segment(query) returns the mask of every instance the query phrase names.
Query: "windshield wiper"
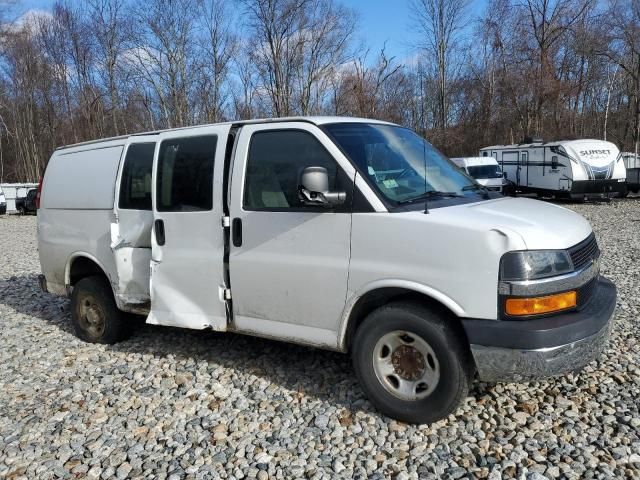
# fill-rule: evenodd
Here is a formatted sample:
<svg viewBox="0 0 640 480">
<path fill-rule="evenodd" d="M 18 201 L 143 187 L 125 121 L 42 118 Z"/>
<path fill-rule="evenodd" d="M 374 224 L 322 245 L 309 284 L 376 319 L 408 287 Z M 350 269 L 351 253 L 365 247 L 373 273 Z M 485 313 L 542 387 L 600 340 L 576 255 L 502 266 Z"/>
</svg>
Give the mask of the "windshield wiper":
<svg viewBox="0 0 640 480">
<path fill-rule="evenodd" d="M 462 188 L 462 191 L 481 190 L 484 198 L 488 199 L 490 198 L 489 194 L 489 190 L 484 186 L 479 184 L 471 184 Z"/>
<path fill-rule="evenodd" d="M 444 197 L 453 198 L 460 197 L 462 196 L 454 192 L 448 192 L 433 190 L 429 190 L 417 196 L 397 202 L 399 206 L 402 205 L 416 202 L 421 200 L 425 200 L 435 198 L 446 198 Z"/>
</svg>

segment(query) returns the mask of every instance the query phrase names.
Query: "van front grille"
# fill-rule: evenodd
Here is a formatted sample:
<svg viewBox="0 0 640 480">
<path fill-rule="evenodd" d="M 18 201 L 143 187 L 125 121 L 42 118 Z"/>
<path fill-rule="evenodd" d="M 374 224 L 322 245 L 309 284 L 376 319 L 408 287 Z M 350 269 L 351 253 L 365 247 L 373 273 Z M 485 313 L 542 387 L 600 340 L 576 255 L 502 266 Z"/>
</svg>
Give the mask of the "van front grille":
<svg viewBox="0 0 640 480">
<path fill-rule="evenodd" d="M 568 249 L 569 254 L 573 263 L 575 270 L 579 270 L 583 267 L 599 257 L 600 251 L 594 234 L 592 232 L 589 237 L 575 246 Z"/>
<path fill-rule="evenodd" d="M 598 278 L 594 276 L 594 278 L 584 285 L 577 290 L 577 305 L 579 309 L 583 308 L 587 304 L 591 298 L 593 294 L 598 282 Z"/>
</svg>

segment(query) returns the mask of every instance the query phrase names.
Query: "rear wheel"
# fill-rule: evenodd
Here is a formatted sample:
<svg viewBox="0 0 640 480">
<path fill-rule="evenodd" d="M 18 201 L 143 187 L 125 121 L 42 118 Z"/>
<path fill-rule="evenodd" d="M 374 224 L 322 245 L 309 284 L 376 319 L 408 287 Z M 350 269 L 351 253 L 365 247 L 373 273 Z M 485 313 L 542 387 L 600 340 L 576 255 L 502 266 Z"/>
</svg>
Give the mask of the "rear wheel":
<svg viewBox="0 0 640 480">
<path fill-rule="evenodd" d="M 19 206 L 17 210 L 20 215 L 25 215 L 25 210 L 23 206 Z"/>
<path fill-rule="evenodd" d="M 72 322 L 76 336 L 85 341 L 91 343 L 113 344 L 125 338 L 128 332 L 122 312 L 117 308 L 109 282 L 102 276 L 91 276 L 80 279 L 74 286 L 71 298 L 72 314 Z"/>
<path fill-rule="evenodd" d="M 436 311 L 417 304 L 403 302 L 386 305 L 369 314 L 357 330 L 353 343 L 352 355 L 355 370 L 363 389 L 372 403 L 384 414 L 402 421 L 413 423 L 430 423 L 443 418 L 454 411 L 467 394 L 472 375 L 471 361 L 467 345 L 446 316 Z"/>
</svg>

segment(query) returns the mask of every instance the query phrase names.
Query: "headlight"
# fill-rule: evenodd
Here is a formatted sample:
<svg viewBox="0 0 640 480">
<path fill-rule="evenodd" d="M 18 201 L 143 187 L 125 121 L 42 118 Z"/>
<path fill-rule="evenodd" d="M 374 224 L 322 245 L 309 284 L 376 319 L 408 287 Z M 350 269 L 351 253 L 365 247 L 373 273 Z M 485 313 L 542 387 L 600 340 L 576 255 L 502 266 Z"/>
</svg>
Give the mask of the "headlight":
<svg viewBox="0 0 640 480">
<path fill-rule="evenodd" d="M 563 250 L 532 250 L 528 251 L 509 252 L 502 256 L 500 267 L 500 280 L 530 280 L 543 278 L 570 273 L 574 270 L 572 262 L 567 252 Z"/>
</svg>

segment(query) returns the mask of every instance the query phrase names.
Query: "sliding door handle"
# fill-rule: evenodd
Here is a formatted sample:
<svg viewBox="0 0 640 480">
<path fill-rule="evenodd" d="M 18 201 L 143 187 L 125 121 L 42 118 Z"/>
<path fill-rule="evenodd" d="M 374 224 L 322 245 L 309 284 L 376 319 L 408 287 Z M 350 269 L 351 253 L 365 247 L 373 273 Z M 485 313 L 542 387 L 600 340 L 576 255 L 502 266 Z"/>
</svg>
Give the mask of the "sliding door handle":
<svg viewBox="0 0 640 480">
<path fill-rule="evenodd" d="M 165 231 L 164 224 L 163 220 L 159 219 L 158 219 L 156 220 L 155 221 L 154 226 L 156 241 L 159 246 L 163 246 L 165 243 Z"/>
<path fill-rule="evenodd" d="M 234 218 L 232 222 L 232 231 L 231 233 L 233 246 L 238 247 L 242 246 L 242 220 L 239 218 Z"/>
</svg>

